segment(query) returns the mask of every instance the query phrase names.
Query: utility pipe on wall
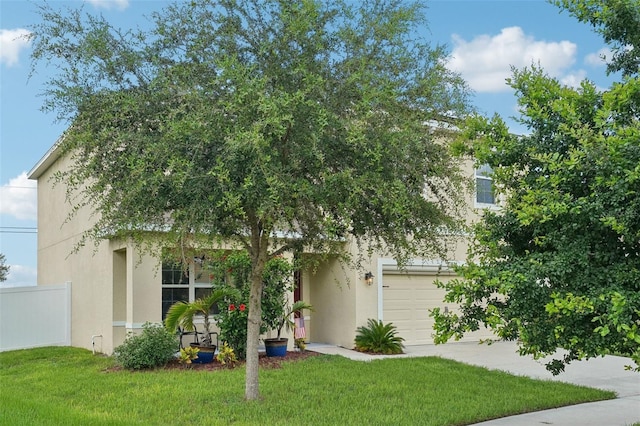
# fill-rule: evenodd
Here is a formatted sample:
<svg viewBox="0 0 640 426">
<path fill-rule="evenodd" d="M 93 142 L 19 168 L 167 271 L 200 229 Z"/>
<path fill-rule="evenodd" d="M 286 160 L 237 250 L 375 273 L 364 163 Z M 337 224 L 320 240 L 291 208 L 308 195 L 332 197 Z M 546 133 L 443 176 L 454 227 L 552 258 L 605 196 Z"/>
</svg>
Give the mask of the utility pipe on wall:
<svg viewBox="0 0 640 426">
<path fill-rule="evenodd" d="M 104 336 L 100 335 L 92 335 L 91 338 L 91 343 L 94 356 L 95 354 L 95 338 L 99 337 L 101 338 Z"/>
</svg>

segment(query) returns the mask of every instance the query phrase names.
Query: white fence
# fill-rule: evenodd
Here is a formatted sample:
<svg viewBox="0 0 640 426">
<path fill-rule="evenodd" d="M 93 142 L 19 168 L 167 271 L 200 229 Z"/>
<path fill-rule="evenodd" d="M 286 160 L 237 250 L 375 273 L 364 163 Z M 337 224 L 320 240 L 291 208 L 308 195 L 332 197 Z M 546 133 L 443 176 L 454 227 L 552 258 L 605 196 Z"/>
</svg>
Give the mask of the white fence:
<svg viewBox="0 0 640 426">
<path fill-rule="evenodd" d="M 5 288 L 0 288 L 0 352 L 10 350 L 47 346 L 69 346 L 71 342 L 71 282 L 61 285 Z"/>
</svg>

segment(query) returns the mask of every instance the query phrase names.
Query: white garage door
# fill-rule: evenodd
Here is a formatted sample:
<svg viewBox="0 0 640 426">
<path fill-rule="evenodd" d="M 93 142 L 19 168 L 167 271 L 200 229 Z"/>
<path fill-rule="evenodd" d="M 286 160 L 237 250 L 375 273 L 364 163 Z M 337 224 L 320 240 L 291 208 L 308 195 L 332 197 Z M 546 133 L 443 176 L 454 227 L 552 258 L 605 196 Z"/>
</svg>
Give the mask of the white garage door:
<svg viewBox="0 0 640 426">
<path fill-rule="evenodd" d="M 429 311 L 435 307 L 445 308 L 443 300 L 445 292 L 434 284 L 437 277 L 443 282 L 453 277 L 449 275 L 442 276 L 419 274 L 397 274 L 385 273 L 383 279 L 383 323 L 393 323 L 397 328 L 398 334 L 405 339 L 404 345 L 433 344 L 433 319 L 429 315 Z"/>
</svg>

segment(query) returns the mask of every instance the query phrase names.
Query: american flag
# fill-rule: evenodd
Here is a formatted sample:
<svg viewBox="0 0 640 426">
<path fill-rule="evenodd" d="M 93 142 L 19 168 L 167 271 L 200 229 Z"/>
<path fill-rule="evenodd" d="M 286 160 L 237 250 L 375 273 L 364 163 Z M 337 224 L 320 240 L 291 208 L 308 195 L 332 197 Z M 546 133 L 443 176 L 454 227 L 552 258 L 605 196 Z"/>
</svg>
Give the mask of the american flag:
<svg viewBox="0 0 640 426">
<path fill-rule="evenodd" d="M 294 319 L 295 323 L 295 328 L 294 335 L 295 339 L 301 339 L 306 338 L 306 333 L 305 329 L 304 320 L 303 318 L 296 318 Z"/>
</svg>

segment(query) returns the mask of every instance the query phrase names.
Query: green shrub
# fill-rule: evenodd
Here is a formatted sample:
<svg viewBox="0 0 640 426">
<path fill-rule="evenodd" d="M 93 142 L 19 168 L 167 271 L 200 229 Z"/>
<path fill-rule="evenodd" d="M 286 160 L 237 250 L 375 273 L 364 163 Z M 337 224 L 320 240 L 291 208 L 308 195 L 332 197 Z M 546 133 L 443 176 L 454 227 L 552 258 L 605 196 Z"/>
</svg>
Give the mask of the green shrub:
<svg viewBox="0 0 640 426">
<path fill-rule="evenodd" d="M 386 354 L 398 354 L 403 352 L 403 343 L 404 339 L 400 336 L 396 336 L 396 327 L 391 323 L 385 325 L 382 321 L 378 321 L 373 319 L 368 319 L 368 326 L 362 326 L 357 329 L 357 335 L 355 339 L 356 351 Z"/>
<path fill-rule="evenodd" d="M 187 347 L 185 348 L 181 348 L 179 354 L 178 361 L 186 367 L 190 366 L 194 360 L 198 358 L 199 348 L 195 347 Z"/>
<path fill-rule="evenodd" d="M 158 367 L 167 364 L 174 356 L 177 351 L 178 345 L 178 341 L 176 336 L 168 331 L 161 325 L 147 322 L 143 326 L 143 332 L 139 335 L 130 334 L 122 345 L 118 346 L 114 351 L 114 356 L 117 362 L 125 368 L 133 370 Z"/>
<path fill-rule="evenodd" d="M 224 342 L 223 346 L 220 350 L 216 358 L 221 364 L 226 366 L 232 369 L 238 361 L 238 360 L 234 351 L 233 348 L 228 345 L 227 342 Z"/>
<path fill-rule="evenodd" d="M 242 360 L 246 358 L 248 303 L 250 291 L 250 282 L 251 260 L 247 251 L 239 251 L 225 252 L 221 251 L 212 256 L 207 267 L 212 271 L 212 284 L 214 289 L 230 287 L 240 291 L 240 297 L 235 300 L 223 300 L 218 303 L 219 312 L 216 316 L 216 321 L 220 331 L 220 339 L 228 343 L 234 351 L 237 357 Z M 284 312 L 284 304 L 288 292 L 292 290 L 293 264 L 281 257 L 273 257 L 266 262 L 263 278 L 263 289 L 261 303 L 262 313 L 261 334 L 272 329 Z"/>
<path fill-rule="evenodd" d="M 238 305 L 230 304 L 226 307 L 220 303 L 220 313 L 217 317 L 217 323 L 220 330 L 220 338 L 233 349 L 237 355 L 239 359 L 246 359 L 247 333 L 248 310 L 245 304 L 242 303 Z"/>
</svg>

